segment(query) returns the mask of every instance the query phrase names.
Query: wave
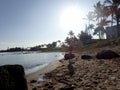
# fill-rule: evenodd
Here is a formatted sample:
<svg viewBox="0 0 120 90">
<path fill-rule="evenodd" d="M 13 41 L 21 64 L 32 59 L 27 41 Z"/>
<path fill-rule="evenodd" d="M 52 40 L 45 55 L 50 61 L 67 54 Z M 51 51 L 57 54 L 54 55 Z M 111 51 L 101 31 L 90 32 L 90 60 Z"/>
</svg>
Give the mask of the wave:
<svg viewBox="0 0 120 90">
<path fill-rule="evenodd" d="M 39 70 L 40 70 L 48 65 L 50 63 L 45 63 L 43 64 L 38 64 L 34 66 L 29 66 L 25 67 L 25 74 L 28 75 L 32 73 L 37 72 Z"/>
</svg>

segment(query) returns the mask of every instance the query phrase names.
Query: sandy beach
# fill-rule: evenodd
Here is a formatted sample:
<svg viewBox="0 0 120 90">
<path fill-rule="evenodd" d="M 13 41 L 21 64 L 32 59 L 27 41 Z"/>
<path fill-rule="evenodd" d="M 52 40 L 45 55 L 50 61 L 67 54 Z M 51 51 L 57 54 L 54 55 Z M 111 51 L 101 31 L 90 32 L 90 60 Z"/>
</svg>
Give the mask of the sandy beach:
<svg viewBox="0 0 120 90">
<path fill-rule="evenodd" d="M 58 67 L 62 65 L 63 64 L 59 61 L 61 60 L 54 60 L 56 61 L 51 61 L 53 62 L 49 63 L 49 65 L 38 71 L 34 73 L 30 74 L 26 76 L 28 85 L 28 90 L 32 90 L 32 88 L 36 87 L 37 84 L 35 83 L 31 84 L 30 81 L 33 80 L 37 80 L 38 79 L 40 74 L 44 74 L 48 73 L 52 71 Z"/>
<path fill-rule="evenodd" d="M 39 74 L 45 74 L 45 81 L 41 86 L 37 86 L 37 83 L 32 84 L 28 83 L 28 86 L 29 90 L 120 90 L 120 63 L 119 58 L 115 58 L 110 60 L 111 59 L 105 59 L 107 60 L 102 59 L 100 60 L 95 58 L 83 60 L 82 58 L 81 60 L 81 55 L 78 56 L 80 57 L 72 59 L 71 64 L 72 69 L 69 71 L 69 64 L 70 66 L 69 60 L 65 60 L 57 61 L 48 65 L 51 65 L 47 67 L 40 71 L 35 73 L 28 76 L 27 77 L 28 82 L 37 78 L 38 78 Z M 71 70 L 72 70 L 72 72 L 70 72 Z M 72 73 L 72 76 L 71 74 Z"/>
</svg>

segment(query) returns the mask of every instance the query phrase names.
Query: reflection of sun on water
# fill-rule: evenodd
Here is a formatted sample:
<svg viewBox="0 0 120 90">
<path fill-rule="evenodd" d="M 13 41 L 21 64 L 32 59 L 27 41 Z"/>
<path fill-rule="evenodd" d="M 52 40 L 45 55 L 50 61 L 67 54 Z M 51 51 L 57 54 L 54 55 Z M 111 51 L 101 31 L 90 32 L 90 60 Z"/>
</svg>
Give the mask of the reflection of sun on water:
<svg viewBox="0 0 120 90">
<path fill-rule="evenodd" d="M 60 19 L 60 23 L 63 29 L 65 30 L 69 30 L 74 29 L 75 30 L 79 29 L 80 31 L 80 24 L 82 23 L 82 19 L 83 17 L 82 13 L 78 8 L 74 7 L 70 7 L 65 9 L 64 9 L 61 15 Z"/>
</svg>

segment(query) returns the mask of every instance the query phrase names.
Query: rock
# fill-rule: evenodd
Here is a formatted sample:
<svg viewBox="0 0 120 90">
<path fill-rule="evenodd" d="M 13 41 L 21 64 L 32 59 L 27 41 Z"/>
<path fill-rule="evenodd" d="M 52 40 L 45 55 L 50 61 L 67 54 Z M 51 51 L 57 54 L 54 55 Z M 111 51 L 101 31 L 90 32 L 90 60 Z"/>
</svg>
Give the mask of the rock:
<svg viewBox="0 0 120 90">
<path fill-rule="evenodd" d="M 31 80 L 30 83 L 36 83 L 38 81 L 34 80 Z"/>
<path fill-rule="evenodd" d="M 45 89 L 41 89 L 44 90 L 54 90 L 54 87 L 52 82 L 46 82 L 41 86 Z M 40 88 L 39 90 L 41 90 Z"/>
<path fill-rule="evenodd" d="M 99 82 L 99 80 L 95 80 L 94 79 L 93 84 L 97 85 Z"/>
<path fill-rule="evenodd" d="M 92 88 L 90 87 L 84 87 L 84 89 L 82 90 L 92 90 Z"/>
<path fill-rule="evenodd" d="M 0 90 L 27 90 L 27 82 L 25 77 L 24 68 L 20 65 L 3 65 L 5 66 L 0 66 Z"/>
<path fill-rule="evenodd" d="M 105 80 L 104 84 L 108 84 L 108 80 Z"/>
<path fill-rule="evenodd" d="M 110 80 L 114 81 L 115 79 L 116 81 L 116 77 L 111 77 Z"/>
<path fill-rule="evenodd" d="M 83 55 L 82 54 L 81 59 L 92 59 L 92 56 L 88 55 Z"/>
<path fill-rule="evenodd" d="M 113 72 L 114 73 L 118 72 L 118 69 L 114 69 Z"/>
<path fill-rule="evenodd" d="M 65 60 L 67 60 L 75 58 L 75 55 L 73 54 L 65 54 L 64 57 Z"/>
<path fill-rule="evenodd" d="M 59 77 L 63 75 L 62 73 L 57 73 L 56 76 Z"/>
<path fill-rule="evenodd" d="M 102 51 L 97 53 L 96 58 L 99 59 L 110 59 L 119 57 L 119 55 L 113 51 L 111 50 L 102 50 Z"/>
<path fill-rule="evenodd" d="M 36 86 L 35 88 L 31 89 L 33 90 L 37 90 Z"/>
<path fill-rule="evenodd" d="M 59 89 L 60 90 L 74 90 L 74 87 L 66 85 L 66 86 Z"/>
</svg>

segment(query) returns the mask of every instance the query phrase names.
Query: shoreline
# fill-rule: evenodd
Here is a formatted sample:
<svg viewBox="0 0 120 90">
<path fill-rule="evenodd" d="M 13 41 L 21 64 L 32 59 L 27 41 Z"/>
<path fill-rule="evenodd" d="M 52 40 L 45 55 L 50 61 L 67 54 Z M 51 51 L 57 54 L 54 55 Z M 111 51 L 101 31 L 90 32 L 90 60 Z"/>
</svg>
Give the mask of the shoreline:
<svg viewBox="0 0 120 90">
<path fill-rule="evenodd" d="M 58 67 L 62 65 L 63 64 L 59 61 L 64 59 L 62 59 L 58 60 L 55 60 L 51 62 L 45 67 L 40 70 L 39 70 L 36 72 L 29 74 L 25 76 L 27 80 L 28 90 L 33 90 L 31 89 L 35 87 L 34 83 L 32 86 L 30 83 L 31 80 L 37 80 L 38 79 L 40 74 L 45 74 L 50 72 L 54 70 Z"/>
</svg>

